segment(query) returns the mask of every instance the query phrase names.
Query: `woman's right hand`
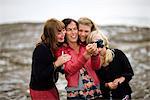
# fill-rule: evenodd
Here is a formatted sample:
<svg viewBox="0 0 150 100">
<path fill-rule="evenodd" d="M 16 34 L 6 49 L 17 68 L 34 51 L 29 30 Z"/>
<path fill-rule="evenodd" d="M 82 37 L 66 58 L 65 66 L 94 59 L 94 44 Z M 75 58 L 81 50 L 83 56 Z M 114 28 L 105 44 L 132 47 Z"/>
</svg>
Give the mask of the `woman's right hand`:
<svg viewBox="0 0 150 100">
<path fill-rule="evenodd" d="M 109 82 L 107 83 L 109 88 L 112 89 L 112 90 L 117 88 L 118 86 L 119 85 L 113 82 Z"/>
<path fill-rule="evenodd" d="M 87 59 L 89 59 L 92 55 L 95 50 L 96 50 L 96 45 L 90 44 L 89 43 L 86 47 L 86 51 L 84 53 L 84 57 Z"/>
<path fill-rule="evenodd" d="M 54 63 L 56 67 L 58 67 L 62 65 L 71 59 L 71 56 L 68 54 L 64 54 L 60 56 L 59 56 L 55 62 Z"/>
<path fill-rule="evenodd" d="M 95 43 L 91 44 L 89 44 L 86 46 L 86 50 L 87 54 L 91 55 L 97 51 L 97 44 Z"/>
</svg>

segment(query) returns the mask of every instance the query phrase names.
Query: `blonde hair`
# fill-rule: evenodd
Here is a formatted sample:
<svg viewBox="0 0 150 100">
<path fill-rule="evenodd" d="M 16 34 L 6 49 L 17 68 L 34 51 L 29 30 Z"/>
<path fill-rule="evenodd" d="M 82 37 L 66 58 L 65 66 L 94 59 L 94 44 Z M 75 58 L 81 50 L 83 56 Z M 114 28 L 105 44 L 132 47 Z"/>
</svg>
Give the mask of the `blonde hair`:
<svg viewBox="0 0 150 100">
<path fill-rule="evenodd" d="M 108 48 L 109 46 L 109 42 L 107 37 L 98 30 L 91 32 L 87 37 L 86 42 L 87 44 L 93 42 L 92 39 L 93 41 L 94 36 L 98 34 L 98 36 L 99 34 L 104 43 L 104 46 Z"/>
<path fill-rule="evenodd" d="M 109 43 L 108 39 L 103 33 L 98 30 L 91 32 L 88 36 L 86 40 L 86 42 L 87 44 L 93 42 L 93 40 L 94 36 L 99 35 L 100 35 L 101 39 L 103 40 L 104 46 L 105 48 L 106 46 L 106 54 L 104 62 L 102 65 L 102 66 L 106 66 L 110 64 L 109 63 L 113 60 L 114 54 L 114 52 L 113 51 L 109 49 Z"/>
<path fill-rule="evenodd" d="M 86 25 L 91 27 L 91 32 L 97 30 L 98 29 L 98 25 L 97 27 L 94 22 L 90 19 L 86 17 L 82 17 L 78 19 L 78 24 Z"/>
</svg>

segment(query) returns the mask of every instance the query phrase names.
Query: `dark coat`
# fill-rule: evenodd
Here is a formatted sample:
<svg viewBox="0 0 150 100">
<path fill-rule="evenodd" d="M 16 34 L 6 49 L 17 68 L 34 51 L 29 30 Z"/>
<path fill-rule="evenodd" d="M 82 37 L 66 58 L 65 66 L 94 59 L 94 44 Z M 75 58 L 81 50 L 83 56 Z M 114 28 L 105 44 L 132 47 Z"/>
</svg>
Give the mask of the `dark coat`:
<svg viewBox="0 0 150 100">
<path fill-rule="evenodd" d="M 45 44 L 42 43 L 40 44 L 34 49 L 32 59 L 32 66 L 31 73 L 30 88 L 34 90 L 47 90 L 52 88 L 55 87 L 55 83 L 54 76 L 55 76 L 54 69 L 55 71 L 53 63 L 55 60 L 55 58 L 52 52 Z"/>
<path fill-rule="evenodd" d="M 132 92 L 130 85 L 129 87 L 129 82 L 132 78 L 132 77 L 134 74 L 132 68 L 128 59 L 124 53 L 120 50 L 116 49 L 113 49 L 115 55 L 113 60 L 109 65 L 105 67 L 101 67 L 101 69 L 97 71 L 97 75 L 99 76 L 101 82 L 100 84 L 101 88 L 104 98 L 109 98 L 110 94 L 110 90 L 112 94 L 113 99 L 114 98 L 123 98 L 123 96 L 128 94 L 129 96 Z M 110 88 L 105 87 L 105 83 L 111 82 L 115 79 L 120 77 L 121 76 L 125 77 L 125 81 L 116 88 L 118 89 L 113 90 L 108 89 Z"/>
</svg>

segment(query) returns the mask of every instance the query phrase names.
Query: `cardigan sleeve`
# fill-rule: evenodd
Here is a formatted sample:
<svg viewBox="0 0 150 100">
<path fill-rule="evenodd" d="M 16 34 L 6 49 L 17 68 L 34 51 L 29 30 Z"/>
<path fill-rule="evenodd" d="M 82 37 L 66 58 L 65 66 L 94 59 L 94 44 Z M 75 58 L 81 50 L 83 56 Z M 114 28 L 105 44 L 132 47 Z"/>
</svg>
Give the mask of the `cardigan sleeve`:
<svg viewBox="0 0 150 100">
<path fill-rule="evenodd" d="M 83 65 L 87 62 L 87 58 L 86 60 L 85 57 L 82 55 L 80 55 L 77 59 L 73 59 L 73 58 L 66 63 L 65 64 L 64 70 L 66 74 L 72 75 L 73 74 L 77 72 L 83 67 L 85 66 Z"/>
<path fill-rule="evenodd" d="M 32 62 L 32 71 L 35 76 L 36 76 L 37 80 L 41 81 L 39 80 L 44 81 L 53 80 L 54 67 L 53 64 L 54 59 L 52 55 L 52 51 L 51 53 L 49 49 L 42 45 L 40 45 L 36 47 L 33 53 Z"/>
<path fill-rule="evenodd" d="M 132 77 L 134 74 L 133 70 L 129 61 L 125 54 L 120 50 L 118 50 L 119 56 L 121 57 L 120 61 L 121 59 L 122 67 L 121 65 L 122 69 L 122 76 L 126 77 L 125 78 L 125 82 L 129 82 L 132 78 Z"/>
</svg>

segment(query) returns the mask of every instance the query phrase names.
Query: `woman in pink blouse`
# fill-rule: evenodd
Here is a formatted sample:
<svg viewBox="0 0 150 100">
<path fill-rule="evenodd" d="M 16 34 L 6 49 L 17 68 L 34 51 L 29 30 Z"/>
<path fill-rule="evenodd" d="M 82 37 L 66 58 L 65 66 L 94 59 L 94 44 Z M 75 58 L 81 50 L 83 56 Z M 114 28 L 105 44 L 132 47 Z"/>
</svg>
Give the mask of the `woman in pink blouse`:
<svg viewBox="0 0 150 100">
<path fill-rule="evenodd" d="M 101 97 L 101 92 L 99 88 L 99 84 L 100 82 L 95 72 L 96 69 L 97 71 L 100 67 L 100 58 L 98 54 L 100 53 L 98 53 L 101 49 L 100 47 L 98 50 L 96 43 L 90 44 L 89 44 L 85 47 L 81 45 L 80 44 L 78 41 L 78 24 L 75 20 L 68 18 L 66 19 L 64 19 L 63 22 L 65 24 L 66 34 L 65 38 L 66 44 L 64 45 L 60 48 L 58 50 L 55 54 L 57 57 L 61 55 L 62 55 L 62 53 L 71 55 L 71 60 L 67 61 L 64 65 L 63 67 L 67 82 L 67 88 L 66 86 L 67 94 L 67 98 L 68 100 L 77 99 L 97 99 Z"/>
</svg>

